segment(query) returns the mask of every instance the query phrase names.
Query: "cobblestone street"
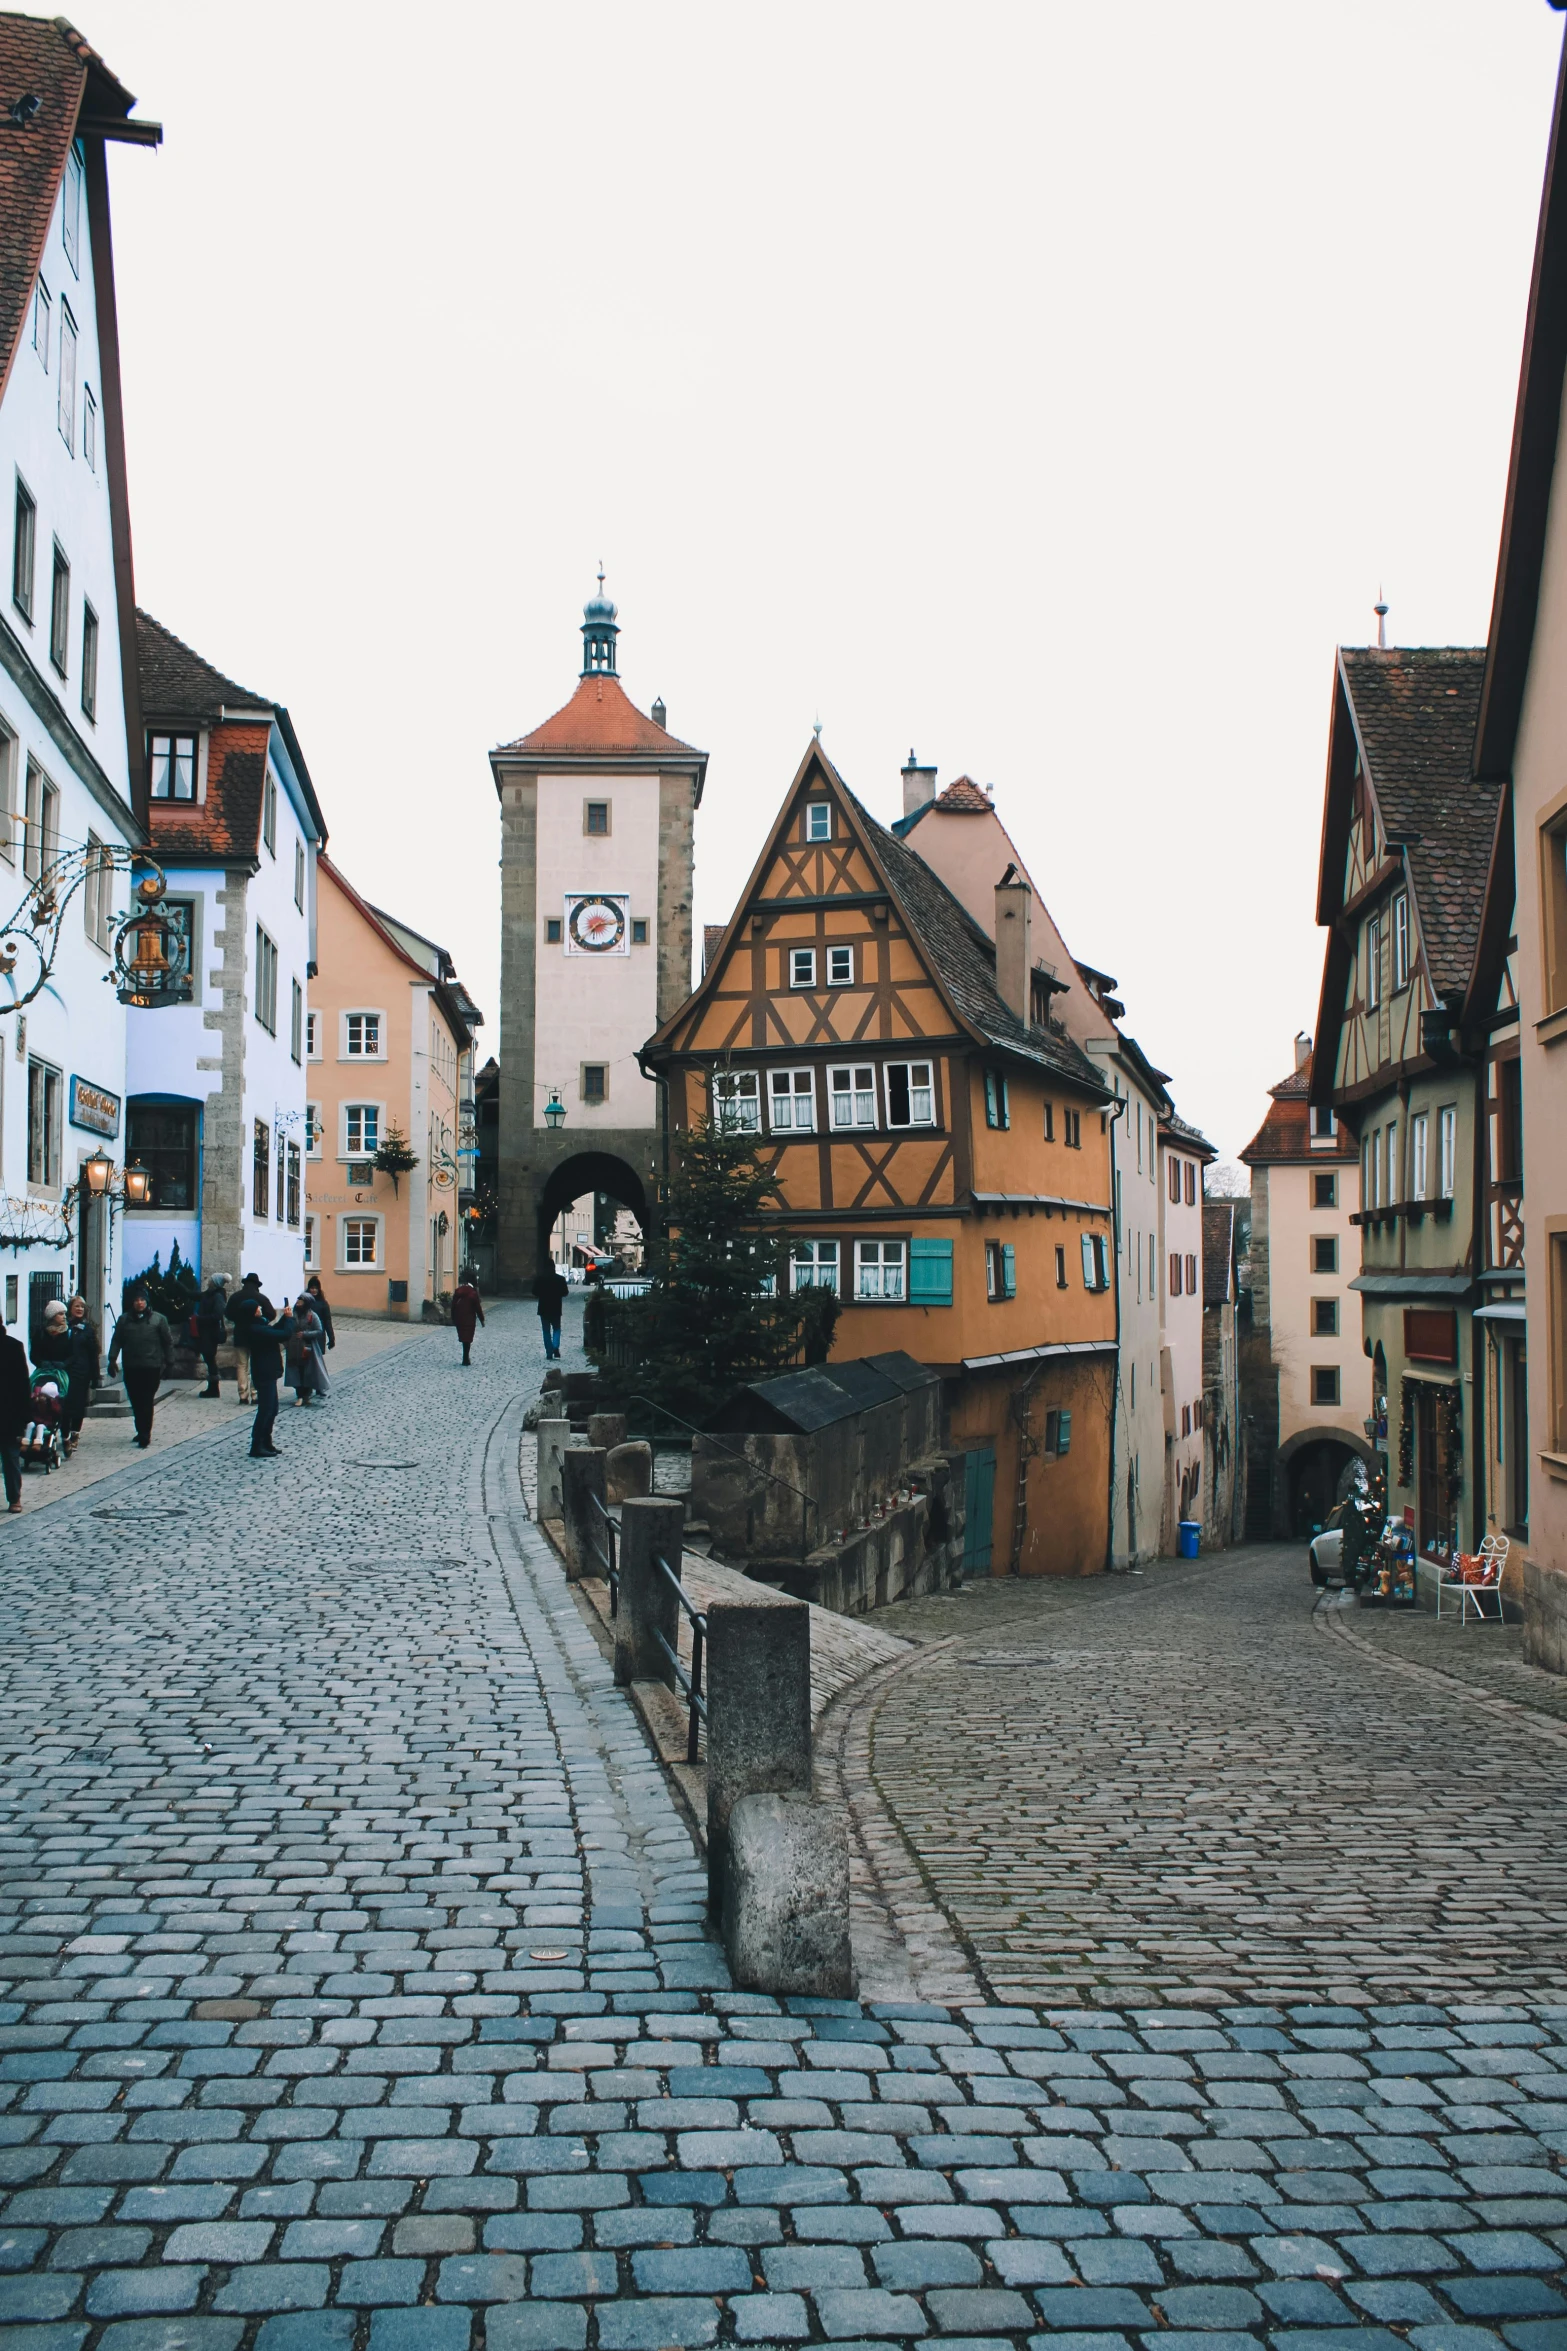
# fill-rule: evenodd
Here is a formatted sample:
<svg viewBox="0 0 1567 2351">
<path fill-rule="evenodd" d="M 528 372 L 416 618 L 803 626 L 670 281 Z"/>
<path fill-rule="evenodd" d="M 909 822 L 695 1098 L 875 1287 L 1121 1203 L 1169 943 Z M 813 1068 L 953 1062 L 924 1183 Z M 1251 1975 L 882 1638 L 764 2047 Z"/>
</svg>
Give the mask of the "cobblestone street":
<svg viewBox="0 0 1567 2351">
<path fill-rule="evenodd" d="M 1 1570 L 0 2329 L 29 2351 L 657 2351 L 665 2345 L 907 2342 L 1141 2346 L 1560 2351 L 1567 2224 L 1567 2007 L 1550 2004 L 1561 1941 L 1561 1744 L 1467 1701 L 1315 1627 L 1299 1573 L 1256 1553 L 1190 1577 L 985 1595 L 885 1612 L 887 1630 L 960 1643 L 878 1669 L 861 1708 L 867 1768 L 927 1861 L 877 1968 L 953 1969 L 957 2001 L 780 2002 L 732 1992 L 702 1923 L 703 1870 L 641 1731 L 521 1498 L 518 1435 L 539 1371 L 537 1319 L 496 1308 L 465 1373 L 444 1330 L 345 1375 L 328 1411 L 285 1419 L 282 1463 L 249 1462 L 242 1428 L 171 1449 L 9 1528 Z M 853 1771 L 859 1700 L 829 1709 Z M 903 1835 L 866 1819 L 890 1876 Z M 981 1662 L 1049 1650 L 1059 1669 Z"/>
</svg>

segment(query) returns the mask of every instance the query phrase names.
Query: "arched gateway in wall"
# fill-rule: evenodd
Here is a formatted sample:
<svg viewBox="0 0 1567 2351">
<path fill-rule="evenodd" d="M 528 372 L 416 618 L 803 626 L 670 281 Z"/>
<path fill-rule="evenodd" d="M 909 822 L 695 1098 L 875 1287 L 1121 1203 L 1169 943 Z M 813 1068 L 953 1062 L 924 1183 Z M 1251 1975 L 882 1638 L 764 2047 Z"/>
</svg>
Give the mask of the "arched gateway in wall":
<svg viewBox="0 0 1567 2351">
<path fill-rule="evenodd" d="M 502 934 L 498 1160 L 497 1281 L 502 1293 L 518 1294 L 532 1283 L 552 1214 L 587 1190 L 606 1191 L 645 1220 L 663 1163 L 661 1090 L 639 1070 L 637 1051 L 691 991 L 693 825 L 705 778 L 706 755 L 668 733 L 661 700 L 647 716 L 630 701 L 617 674 L 618 613 L 602 590 L 597 593 L 583 610 L 583 669 L 571 700 L 539 728 L 490 754 L 502 819 Z"/>
</svg>

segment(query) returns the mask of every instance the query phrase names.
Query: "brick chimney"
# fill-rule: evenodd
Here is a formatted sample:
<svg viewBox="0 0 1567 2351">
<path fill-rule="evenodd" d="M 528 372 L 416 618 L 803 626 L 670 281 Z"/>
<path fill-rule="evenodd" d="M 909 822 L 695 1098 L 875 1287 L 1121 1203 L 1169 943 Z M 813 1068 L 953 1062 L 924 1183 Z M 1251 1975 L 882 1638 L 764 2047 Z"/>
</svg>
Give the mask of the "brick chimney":
<svg viewBox="0 0 1567 2351">
<path fill-rule="evenodd" d="M 1312 1050 L 1312 1038 L 1304 1032 L 1297 1032 L 1294 1039 L 1294 1068 L 1297 1073 L 1304 1069 L 1310 1061 Z"/>
<path fill-rule="evenodd" d="M 1031 978 L 1033 967 L 1031 940 L 1032 892 L 1014 864 L 1010 863 L 995 889 L 996 984 L 999 995 L 1022 1024 L 1029 1025 L 1031 1010 Z"/>
<path fill-rule="evenodd" d="M 922 766 L 918 764 L 913 748 L 902 771 L 903 787 L 903 813 L 906 818 L 932 802 L 936 795 L 937 769 L 933 766 Z"/>
</svg>

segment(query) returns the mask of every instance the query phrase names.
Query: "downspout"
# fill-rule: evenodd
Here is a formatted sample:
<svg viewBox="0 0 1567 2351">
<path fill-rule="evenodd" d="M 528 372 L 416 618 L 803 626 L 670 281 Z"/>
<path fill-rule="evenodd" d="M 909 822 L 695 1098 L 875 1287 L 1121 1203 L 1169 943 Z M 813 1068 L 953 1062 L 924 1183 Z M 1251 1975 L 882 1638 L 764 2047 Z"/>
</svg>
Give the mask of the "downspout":
<svg viewBox="0 0 1567 2351">
<path fill-rule="evenodd" d="M 1121 1358 L 1122 1312 L 1121 1298 L 1122 1270 L 1121 1187 L 1116 1162 L 1116 1126 L 1129 1106 L 1129 1098 L 1118 1093 L 1111 1113 L 1110 1148 L 1114 1241 L 1114 1274 L 1115 1352 L 1113 1357 L 1109 1423 L 1109 1476 L 1105 1572 L 1113 1572 L 1113 1541 L 1116 1500 L 1116 1431 L 1118 1419 Z"/>
</svg>

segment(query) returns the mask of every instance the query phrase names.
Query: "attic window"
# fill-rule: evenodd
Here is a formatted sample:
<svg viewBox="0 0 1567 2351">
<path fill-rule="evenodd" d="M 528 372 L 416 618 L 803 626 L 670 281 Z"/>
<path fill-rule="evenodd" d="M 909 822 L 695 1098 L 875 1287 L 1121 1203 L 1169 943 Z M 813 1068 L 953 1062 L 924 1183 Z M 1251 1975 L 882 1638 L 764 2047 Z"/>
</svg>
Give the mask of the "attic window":
<svg viewBox="0 0 1567 2351">
<path fill-rule="evenodd" d="M 154 799 L 190 802 L 195 798 L 196 738 L 190 735 L 155 735 L 150 738 L 151 795 Z"/>
<path fill-rule="evenodd" d="M 831 837 L 831 807 L 828 801 L 814 801 L 807 804 L 805 835 L 807 841 L 815 842 L 828 841 Z"/>
</svg>

